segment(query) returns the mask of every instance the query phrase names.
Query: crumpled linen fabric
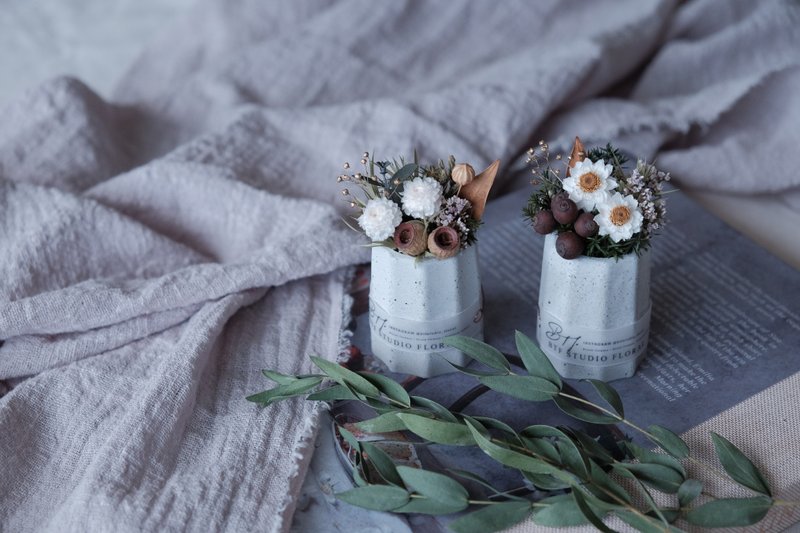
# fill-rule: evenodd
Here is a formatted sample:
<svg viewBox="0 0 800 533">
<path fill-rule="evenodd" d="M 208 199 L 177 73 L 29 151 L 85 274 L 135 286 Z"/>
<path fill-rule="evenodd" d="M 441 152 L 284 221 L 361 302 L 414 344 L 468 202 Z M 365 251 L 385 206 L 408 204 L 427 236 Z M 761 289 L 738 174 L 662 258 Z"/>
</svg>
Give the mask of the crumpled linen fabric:
<svg viewBox="0 0 800 533">
<path fill-rule="evenodd" d="M 144 49 L 107 102 L 78 80 L 58 77 L 28 91 L 0 114 L 0 402 L 0 531 L 280 531 L 289 528 L 295 497 L 310 455 L 318 408 L 298 400 L 260 409 L 243 399 L 268 385 L 258 370 L 269 367 L 287 373 L 311 372 L 309 353 L 335 359 L 342 347 L 342 329 L 347 323 L 347 267 L 369 259 L 362 240 L 339 221 L 348 208 L 334 178 L 346 158 L 355 166 L 364 149 L 388 157 L 417 151 L 422 159 L 455 157 L 481 168 L 497 157 L 506 165 L 497 190 L 526 181 L 513 162 L 540 136 L 565 150 L 577 132 L 588 143 L 609 139 L 634 152 L 655 158 L 687 186 L 744 193 L 797 191 L 797 172 L 762 172 L 782 152 L 787 169 L 797 159 L 800 73 L 798 3 L 786 0 L 760 2 L 697 0 L 681 4 L 665 0 L 417 3 L 410 0 L 380 3 L 364 0 L 275 2 L 204 0 Z"/>
</svg>

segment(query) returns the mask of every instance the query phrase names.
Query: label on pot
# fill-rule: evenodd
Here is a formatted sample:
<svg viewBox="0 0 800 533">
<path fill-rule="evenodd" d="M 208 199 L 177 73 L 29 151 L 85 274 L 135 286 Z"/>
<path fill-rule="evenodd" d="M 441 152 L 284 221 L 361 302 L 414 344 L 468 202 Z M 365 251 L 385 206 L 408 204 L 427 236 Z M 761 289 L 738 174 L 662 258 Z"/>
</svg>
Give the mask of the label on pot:
<svg viewBox="0 0 800 533">
<path fill-rule="evenodd" d="M 439 319 L 424 321 L 418 321 L 396 316 L 389 313 L 372 299 L 369 300 L 369 320 L 373 338 L 376 336 L 395 349 L 413 352 L 434 352 L 451 348 L 442 342 L 443 338 L 454 335 L 462 335 L 471 336 L 480 332 L 483 319 L 482 303 L 479 299 L 459 314 Z"/>
<path fill-rule="evenodd" d="M 572 364 L 595 366 L 601 366 L 621 364 L 635 359 L 644 352 L 648 339 L 650 316 L 650 309 L 636 322 L 619 328 L 598 330 L 579 326 L 563 320 L 540 308 L 537 321 L 538 335 L 542 350 L 551 356 Z"/>
</svg>

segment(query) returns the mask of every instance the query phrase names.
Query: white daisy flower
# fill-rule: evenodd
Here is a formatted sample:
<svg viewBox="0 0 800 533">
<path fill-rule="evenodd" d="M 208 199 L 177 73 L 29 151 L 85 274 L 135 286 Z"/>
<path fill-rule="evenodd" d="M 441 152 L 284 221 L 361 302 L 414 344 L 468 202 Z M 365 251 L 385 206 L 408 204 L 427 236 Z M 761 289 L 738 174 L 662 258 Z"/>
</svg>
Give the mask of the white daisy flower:
<svg viewBox="0 0 800 533">
<path fill-rule="evenodd" d="M 415 218 L 425 218 L 433 216 L 439 211 L 443 198 L 443 193 L 442 186 L 434 179 L 430 177 L 416 178 L 405 183 L 402 194 L 402 201 L 403 211 L 408 215 Z"/>
<path fill-rule="evenodd" d="M 604 203 L 596 206 L 600 213 L 593 218 L 599 227 L 599 235 L 603 236 L 608 235 L 614 243 L 629 239 L 635 234 L 641 230 L 643 218 L 641 211 L 635 198 L 630 195 L 623 197 L 620 193 L 616 192 Z"/>
<path fill-rule="evenodd" d="M 357 221 L 359 225 L 365 232 L 368 237 L 374 241 L 382 241 L 392 236 L 396 228 L 402 221 L 402 213 L 398 205 L 394 202 L 386 198 L 376 198 L 369 200 L 366 204 L 362 214 L 358 217 Z"/>
<path fill-rule="evenodd" d="M 598 205 L 607 201 L 611 193 L 617 186 L 617 182 L 611 175 L 614 168 L 603 160 L 592 162 L 589 158 L 576 163 L 570 171 L 570 176 L 563 180 L 563 188 L 569 194 L 569 198 L 575 202 L 580 208 L 587 212 L 592 212 Z"/>
</svg>

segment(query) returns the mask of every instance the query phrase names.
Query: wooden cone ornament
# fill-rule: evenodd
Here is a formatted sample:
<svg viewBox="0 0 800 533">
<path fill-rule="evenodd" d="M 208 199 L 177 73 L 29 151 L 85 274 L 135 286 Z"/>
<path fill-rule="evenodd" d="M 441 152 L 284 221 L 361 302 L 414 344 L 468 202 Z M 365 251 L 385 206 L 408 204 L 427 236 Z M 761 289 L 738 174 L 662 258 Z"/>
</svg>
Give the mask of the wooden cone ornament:
<svg viewBox="0 0 800 533">
<path fill-rule="evenodd" d="M 566 178 L 570 176 L 570 172 L 572 168 L 576 163 L 584 160 L 586 156 L 584 146 L 581 141 L 579 137 L 576 136 L 575 139 L 570 157 L 568 166 L 566 174 Z"/>
<path fill-rule="evenodd" d="M 500 161 L 496 160 L 478 175 L 469 183 L 463 186 L 458 195 L 472 203 L 472 215 L 476 220 L 480 220 L 483 214 L 490 190 L 499 168 Z"/>
</svg>

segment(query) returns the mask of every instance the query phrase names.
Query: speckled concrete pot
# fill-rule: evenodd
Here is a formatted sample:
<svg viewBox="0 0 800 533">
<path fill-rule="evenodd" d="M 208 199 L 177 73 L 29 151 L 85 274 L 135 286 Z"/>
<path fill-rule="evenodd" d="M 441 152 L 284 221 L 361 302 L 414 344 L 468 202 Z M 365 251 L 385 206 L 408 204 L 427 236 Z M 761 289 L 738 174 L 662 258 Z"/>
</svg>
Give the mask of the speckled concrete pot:
<svg viewBox="0 0 800 533">
<path fill-rule="evenodd" d="M 372 352 L 386 364 L 391 371 L 426 377 L 452 372 L 452 368 L 443 358 L 464 366 L 469 360 L 462 352 L 446 346 L 440 341 L 445 337 L 458 334 L 483 339 L 482 293 L 478 268 L 477 248 L 474 244 L 453 257 L 442 260 L 431 257 L 419 259 L 382 247 L 373 247 L 372 254 L 370 296 L 370 320 Z"/>
<path fill-rule="evenodd" d="M 581 257 L 570 260 L 562 259 L 555 250 L 556 233 L 545 237 L 539 296 L 537 327 L 537 339 L 542 349 L 563 377 L 575 379 L 594 379 L 609 381 L 632 376 L 645 354 L 648 340 L 650 317 L 650 251 L 640 255 L 630 254 L 618 259 Z"/>
</svg>

